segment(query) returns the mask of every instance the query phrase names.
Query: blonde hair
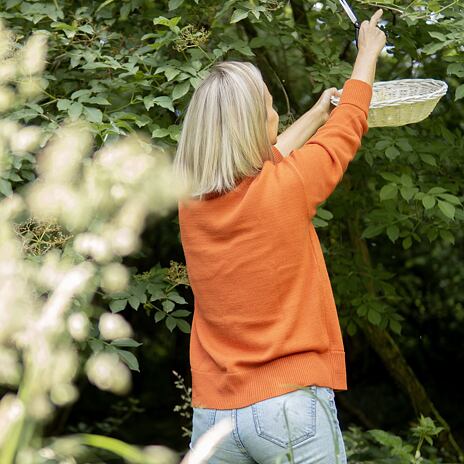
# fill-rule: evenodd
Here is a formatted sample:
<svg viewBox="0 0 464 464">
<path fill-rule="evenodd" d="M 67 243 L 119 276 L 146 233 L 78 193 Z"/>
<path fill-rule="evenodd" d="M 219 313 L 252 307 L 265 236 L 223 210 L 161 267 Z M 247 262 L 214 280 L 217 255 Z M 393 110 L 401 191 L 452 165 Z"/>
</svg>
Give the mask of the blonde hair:
<svg viewBox="0 0 464 464">
<path fill-rule="evenodd" d="M 265 160 L 274 160 L 267 125 L 267 111 L 265 97 L 265 84 L 258 68 L 250 62 L 224 61 L 214 65 L 208 76 L 204 78 L 193 94 L 186 112 L 173 165 L 176 177 L 188 183 L 190 195 L 201 199 L 208 193 L 224 193 L 235 188 L 238 182 L 245 177 L 256 175 L 261 169 Z"/>
</svg>

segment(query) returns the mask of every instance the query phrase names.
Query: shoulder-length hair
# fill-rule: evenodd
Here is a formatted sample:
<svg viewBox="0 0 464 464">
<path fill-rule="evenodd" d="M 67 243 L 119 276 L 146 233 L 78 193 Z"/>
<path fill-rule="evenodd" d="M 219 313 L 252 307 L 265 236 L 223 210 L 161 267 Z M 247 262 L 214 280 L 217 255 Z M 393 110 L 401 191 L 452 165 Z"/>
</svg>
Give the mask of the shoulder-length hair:
<svg viewBox="0 0 464 464">
<path fill-rule="evenodd" d="M 267 111 L 265 97 L 265 84 L 258 68 L 250 62 L 224 61 L 213 65 L 207 77 L 203 79 L 193 94 L 186 111 L 173 165 L 176 177 L 187 183 L 189 194 L 202 200 L 204 195 L 211 193 L 221 194 L 233 189 L 243 178 L 256 175 L 261 169 L 265 160 L 274 160 L 267 125 Z"/>
</svg>

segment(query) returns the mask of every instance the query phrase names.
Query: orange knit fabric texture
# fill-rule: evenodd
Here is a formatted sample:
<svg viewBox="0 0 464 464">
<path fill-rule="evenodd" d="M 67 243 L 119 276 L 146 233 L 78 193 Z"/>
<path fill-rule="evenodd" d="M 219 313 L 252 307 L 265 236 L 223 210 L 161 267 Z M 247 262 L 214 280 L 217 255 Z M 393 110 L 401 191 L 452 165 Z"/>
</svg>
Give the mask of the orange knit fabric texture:
<svg viewBox="0 0 464 464">
<path fill-rule="evenodd" d="M 247 177 L 233 190 L 213 198 L 201 200 L 188 199 L 178 202 L 180 232 L 188 276 L 194 297 L 194 310 L 190 343 L 190 362 L 192 377 L 192 406 L 219 409 L 238 408 L 309 385 L 325 386 L 337 390 L 347 390 L 344 346 L 333 294 L 322 250 L 312 221 L 318 205 L 329 197 L 341 180 L 350 162 L 355 156 L 368 129 L 367 118 L 373 90 L 371 85 L 359 79 L 348 79 L 344 85 L 338 106 L 333 109 L 327 122 L 302 146 L 285 157 L 273 146 L 275 161 L 265 161 L 258 175 Z"/>
</svg>

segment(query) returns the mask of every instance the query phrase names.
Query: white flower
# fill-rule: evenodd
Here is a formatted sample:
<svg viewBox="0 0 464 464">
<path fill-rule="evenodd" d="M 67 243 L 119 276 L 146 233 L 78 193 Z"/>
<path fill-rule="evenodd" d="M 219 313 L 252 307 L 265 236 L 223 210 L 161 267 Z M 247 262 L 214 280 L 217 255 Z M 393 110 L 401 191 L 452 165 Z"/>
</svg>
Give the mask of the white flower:
<svg viewBox="0 0 464 464">
<path fill-rule="evenodd" d="M 67 327 L 69 332 L 74 339 L 78 341 L 82 341 L 86 339 L 89 331 L 89 320 L 86 314 L 82 312 L 75 312 L 68 317 L 67 322 Z"/>
<path fill-rule="evenodd" d="M 102 274 L 101 286 L 107 293 L 118 292 L 122 291 L 127 288 L 128 283 L 129 279 L 129 274 L 125 266 L 119 263 L 111 263 L 103 267 Z"/>
<path fill-rule="evenodd" d="M 126 365 L 122 363 L 116 353 L 104 352 L 99 352 L 91 356 L 86 363 L 86 371 L 89 381 L 102 390 L 108 390 L 118 394 L 124 394 L 128 392 L 131 386 L 131 379 L 129 370 Z"/>
<path fill-rule="evenodd" d="M 108 313 L 104 313 L 100 318 L 99 323 L 99 328 L 101 336 L 105 339 L 109 339 L 109 340 L 121 338 L 129 338 L 132 334 L 132 329 L 128 322 L 119 314 Z"/>
</svg>

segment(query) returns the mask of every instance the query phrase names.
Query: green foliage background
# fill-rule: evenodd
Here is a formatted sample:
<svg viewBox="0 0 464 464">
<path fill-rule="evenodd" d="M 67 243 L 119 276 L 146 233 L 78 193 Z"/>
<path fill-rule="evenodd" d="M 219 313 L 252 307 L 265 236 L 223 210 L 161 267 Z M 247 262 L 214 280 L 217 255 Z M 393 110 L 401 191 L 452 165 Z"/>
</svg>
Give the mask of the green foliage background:
<svg viewBox="0 0 464 464">
<path fill-rule="evenodd" d="M 461 347 L 464 314 L 463 223 L 464 9 L 460 1 L 387 1 L 379 2 L 351 2 L 360 20 L 368 19 L 379 5 L 384 9 L 383 19 L 395 48 L 378 60 L 376 81 L 410 78 L 432 78 L 446 81 L 449 88 L 430 117 L 420 123 L 392 128 L 371 128 L 339 187 L 314 218 L 330 273 L 346 344 L 350 391 L 341 394 L 351 406 L 340 411 L 342 425 L 354 422 L 400 431 L 414 416 L 406 395 L 398 390 L 359 329 L 366 322 L 390 333 L 456 435 L 464 443 L 464 423 L 457 407 L 464 399 L 454 380 L 464 365 Z M 68 118 L 91 121 L 97 144 L 137 130 L 148 132 L 157 143 L 174 153 L 184 113 L 192 92 L 216 61 L 236 59 L 258 64 L 281 116 L 280 131 L 313 105 L 325 87 L 341 87 L 350 76 L 355 54 L 353 27 L 337 2 L 259 0 L 153 1 L 146 0 L 102 1 L 34 1 L 0 0 L 0 16 L 20 41 L 39 29 L 47 33 L 49 49 L 43 96 L 8 113 L 11 119 L 42 126 L 50 133 Z M 106 303 L 113 312 L 123 311 L 139 336 L 137 342 L 128 342 L 121 355 L 133 370 L 137 382 L 132 397 L 139 399 L 144 408 L 143 421 L 130 399 L 121 401 L 120 409 L 107 413 L 112 399 L 93 389 L 81 397 L 80 408 L 65 412 L 49 427 L 50 432 L 97 429 L 119 434 L 131 442 L 159 440 L 178 448 L 186 447 L 186 437 L 180 437 L 180 419 L 171 412 L 178 399 L 171 370 L 176 369 L 188 378 L 188 336 L 193 298 L 186 279 L 174 263 L 183 263 L 176 213 L 146 226 L 143 251 L 127 260 L 133 271 L 132 287 Z M 35 178 L 35 156 L 29 154 L 14 156 L 0 180 L 0 194 L 6 196 Z M 101 409 L 94 407 L 96 395 L 102 395 Z M 101 343 L 95 334 L 93 350 Z"/>
</svg>

